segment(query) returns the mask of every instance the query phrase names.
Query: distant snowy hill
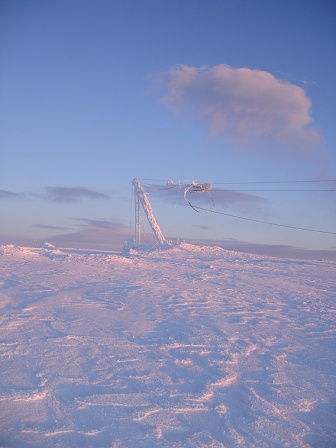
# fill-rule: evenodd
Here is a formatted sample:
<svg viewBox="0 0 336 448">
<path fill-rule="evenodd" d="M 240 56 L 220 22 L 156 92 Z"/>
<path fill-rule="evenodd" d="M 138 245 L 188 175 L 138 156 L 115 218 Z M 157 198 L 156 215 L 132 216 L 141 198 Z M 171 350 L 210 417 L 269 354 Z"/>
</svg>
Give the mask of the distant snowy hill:
<svg viewBox="0 0 336 448">
<path fill-rule="evenodd" d="M 56 248 L 48 243 L 39 248 L 0 246 L 1 349 L 0 442 L 1 447 L 29 448 L 90 447 L 104 448 L 207 447 L 336 447 L 335 383 L 335 330 L 336 262 L 279 259 L 184 244 L 164 251 L 136 252 L 126 255 L 116 253 Z"/>
</svg>

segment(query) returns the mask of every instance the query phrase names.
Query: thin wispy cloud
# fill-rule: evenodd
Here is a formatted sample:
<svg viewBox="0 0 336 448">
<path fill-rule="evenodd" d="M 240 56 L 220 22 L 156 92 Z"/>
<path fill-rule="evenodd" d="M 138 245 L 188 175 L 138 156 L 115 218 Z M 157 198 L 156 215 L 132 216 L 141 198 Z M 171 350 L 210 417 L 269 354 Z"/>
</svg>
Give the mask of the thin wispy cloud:
<svg viewBox="0 0 336 448">
<path fill-rule="evenodd" d="M 117 220 L 98 220 L 87 218 L 72 218 L 74 224 L 73 226 L 65 227 L 41 224 L 35 224 L 31 227 L 43 228 L 42 229 L 53 231 L 62 231 L 62 233 L 52 234 L 47 237 L 48 241 L 49 242 L 59 247 L 69 247 L 95 249 L 111 249 L 117 246 L 122 246 L 123 242 L 129 237 L 129 228 Z"/>
<path fill-rule="evenodd" d="M 226 190 L 212 189 L 214 190 L 210 190 L 209 194 L 214 201 L 218 204 L 225 206 L 232 204 L 251 204 L 260 205 L 266 203 L 267 201 L 266 199 L 259 196 L 241 192 Z M 208 202 L 207 194 L 192 193 L 189 197 L 194 198 L 200 201 L 204 202 Z"/>
<path fill-rule="evenodd" d="M 199 238 L 200 239 L 187 239 L 185 240 L 193 244 L 197 244 L 213 246 L 218 246 L 228 250 L 232 250 L 245 253 L 251 253 L 275 257 L 286 258 L 321 260 L 322 259 L 336 261 L 336 248 L 331 247 L 330 250 L 316 249 L 304 249 L 289 245 L 253 243 L 247 241 L 235 239 L 225 239 L 219 240 Z"/>
<path fill-rule="evenodd" d="M 130 237 L 130 232 L 129 227 L 117 220 L 98 220 L 87 218 L 72 218 L 73 224 L 66 226 L 59 226 L 37 223 L 32 225 L 31 227 L 48 230 L 52 233 L 47 237 L 47 241 L 59 247 L 66 247 L 109 250 L 121 247 L 126 239 Z M 45 242 L 45 240 L 35 240 L 29 244 L 39 245 Z"/>
<path fill-rule="evenodd" d="M 312 125 L 311 108 L 311 102 L 304 89 L 289 82 L 277 78 L 269 72 L 247 68 L 234 68 L 223 64 L 216 66 L 193 67 L 188 65 L 179 65 L 168 70 L 163 77 L 167 93 L 161 100 L 178 113 L 185 112 L 194 114 L 207 120 L 212 136 L 223 135 L 233 137 L 240 143 L 251 143 L 257 138 L 264 138 L 285 145 L 289 144 L 298 146 L 302 149 L 311 147 L 322 139 Z"/>
<path fill-rule="evenodd" d="M 129 229 L 125 226 L 120 226 L 116 228 L 98 227 L 92 227 L 88 226 L 73 232 L 69 233 L 54 235 L 48 237 L 48 241 L 60 247 L 76 247 L 81 248 L 104 249 L 110 249 L 116 246 L 121 247 L 123 243 L 129 236 Z"/>
<path fill-rule="evenodd" d="M 14 200 L 21 199 L 29 199 L 39 197 L 39 195 L 31 192 L 14 192 L 6 190 L 0 190 L 0 199 Z"/>
<path fill-rule="evenodd" d="M 56 231 L 60 230 L 63 231 L 71 229 L 69 228 L 71 227 L 61 226 L 48 225 L 40 224 L 34 224 L 30 227 L 37 228 L 48 230 L 52 230 Z"/>
<path fill-rule="evenodd" d="M 84 199 L 109 199 L 109 195 L 92 190 L 88 188 L 82 187 L 46 187 L 46 199 L 50 201 L 55 202 L 69 203 L 78 202 Z"/>
<path fill-rule="evenodd" d="M 0 199 L 8 199 L 12 200 L 13 199 L 22 199 L 22 194 L 18 193 L 11 192 L 6 190 L 0 190 Z"/>
<path fill-rule="evenodd" d="M 262 197 L 247 193 L 230 190 L 226 190 L 214 188 L 208 192 L 196 193 L 187 193 L 186 199 L 196 206 L 201 206 L 206 208 L 214 206 L 233 207 L 242 211 L 248 211 L 261 210 L 259 209 L 269 201 Z M 185 201 L 184 194 L 185 191 L 182 185 L 177 185 L 172 188 L 164 188 L 153 185 L 146 187 L 152 197 L 158 199 L 162 199 L 168 202 L 184 205 L 189 203 Z"/>
<path fill-rule="evenodd" d="M 13 192 L 6 190 L 0 190 L 0 199 L 16 200 L 17 199 L 43 199 L 50 202 L 69 203 L 79 202 L 83 200 L 93 200 L 108 199 L 111 197 L 104 193 L 98 192 L 88 188 L 84 187 L 65 187 L 60 186 L 56 187 L 47 187 L 44 189 L 44 193 L 22 192 Z"/>
<path fill-rule="evenodd" d="M 74 220 L 78 222 L 78 226 L 81 227 L 99 228 L 112 229 L 120 229 L 124 227 L 124 225 L 118 222 L 103 220 L 96 220 L 85 218 L 73 218 Z"/>
</svg>

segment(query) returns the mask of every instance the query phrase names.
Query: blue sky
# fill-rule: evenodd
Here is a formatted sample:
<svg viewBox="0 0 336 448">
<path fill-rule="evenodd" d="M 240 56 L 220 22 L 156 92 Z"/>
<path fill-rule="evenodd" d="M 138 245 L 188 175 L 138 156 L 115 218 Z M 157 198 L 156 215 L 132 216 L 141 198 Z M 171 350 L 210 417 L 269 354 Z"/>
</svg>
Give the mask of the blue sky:
<svg viewBox="0 0 336 448">
<path fill-rule="evenodd" d="M 249 220 L 271 222 L 296 227 L 336 232 L 335 191 L 244 191 L 240 190 L 303 189 L 336 190 L 336 182 L 320 182 L 336 178 L 336 156 L 334 123 L 336 114 L 336 7 L 333 1 L 218 1 L 212 0 L 76 1 L 35 1 L 3 0 L 0 4 L 0 83 L 1 95 L 0 200 L 1 212 L 0 243 L 34 245 L 49 241 L 61 246 L 106 249 L 117 249 L 129 235 L 132 224 L 131 210 L 132 180 L 135 176 L 145 184 L 165 185 L 165 180 L 182 181 L 182 187 L 168 191 L 151 187 L 149 197 L 158 221 L 166 235 L 272 254 L 331 255 L 336 249 L 336 235 L 267 225 Z M 215 211 L 245 218 L 241 219 L 213 213 L 196 213 L 183 199 L 183 185 L 193 180 L 213 183 L 213 188 L 239 191 L 213 191 Z M 191 198 L 200 206 L 207 208 L 213 203 L 206 194 Z M 234 184 L 242 182 L 269 182 L 282 184 Z M 319 181 L 310 183 L 283 183 L 294 180 Z M 150 233 L 144 219 L 145 232 Z"/>
</svg>

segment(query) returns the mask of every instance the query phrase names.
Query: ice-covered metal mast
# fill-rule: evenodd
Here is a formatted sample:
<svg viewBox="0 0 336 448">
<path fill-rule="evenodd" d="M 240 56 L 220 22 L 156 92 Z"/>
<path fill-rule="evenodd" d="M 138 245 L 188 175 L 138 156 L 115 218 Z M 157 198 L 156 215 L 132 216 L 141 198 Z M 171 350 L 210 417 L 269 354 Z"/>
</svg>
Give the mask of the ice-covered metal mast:
<svg viewBox="0 0 336 448">
<path fill-rule="evenodd" d="M 140 203 L 144 210 L 147 217 L 149 223 L 158 241 L 161 246 L 169 245 L 169 241 L 166 240 L 156 220 L 146 194 L 142 188 L 139 179 L 133 179 L 133 184 L 135 191 L 135 236 L 136 244 L 139 245 L 140 241 Z"/>
</svg>

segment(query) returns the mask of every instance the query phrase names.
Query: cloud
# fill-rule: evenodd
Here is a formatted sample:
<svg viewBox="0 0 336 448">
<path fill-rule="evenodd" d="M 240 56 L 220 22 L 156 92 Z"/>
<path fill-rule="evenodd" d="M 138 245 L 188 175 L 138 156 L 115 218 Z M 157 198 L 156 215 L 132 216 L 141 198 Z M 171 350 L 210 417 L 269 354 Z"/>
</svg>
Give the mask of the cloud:
<svg viewBox="0 0 336 448">
<path fill-rule="evenodd" d="M 68 247 L 77 248 L 110 250 L 122 247 L 124 242 L 129 236 L 129 228 L 117 221 L 97 220 L 86 218 L 72 218 L 79 224 L 76 224 L 77 228 L 71 232 L 48 236 L 48 242 L 49 242 L 59 247 Z"/>
<path fill-rule="evenodd" d="M 259 196 L 241 192 L 229 190 L 222 190 L 213 188 L 209 193 L 211 197 L 215 204 L 220 204 L 226 207 L 233 204 L 240 204 L 259 206 L 267 202 L 266 198 L 259 197 Z M 188 197 L 190 201 L 194 200 L 205 204 L 209 202 L 209 196 L 205 193 L 201 194 L 197 193 L 191 193 Z"/>
<path fill-rule="evenodd" d="M 190 112 L 208 120 L 212 136 L 223 135 L 232 136 L 241 143 L 251 143 L 257 138 L 265 138 L 281 144 L 294 144 L 303 148 L 308 148 L 320 141 L 320 136 L 312 126 L 312 119 L 310 115 L 311 102 L 303 88 L 277 78 L 268 72 L 256 69 L 244 68 L 235 69 L 227 65 L 194 67 L 187 65 L 179 65 L 170 69 L 165 75 L 164 81 L 168 91 L 162 101 L 177 112 Z"/>
<path fill-rule="evenodd" d="M 20 192 L 20 193 L 8 191 L 9 190 L 0 190 L 0 199 L 4 199 L 13 200 L 22 199 L 39 197 L 40 196 L 36 194 L 31 192 Z"/>
<path fill-rule="evenodd" d="M 48 237 L 48 241 L 60 247 L 69 247 L 93 249 L 110 249 L 116 246 L 121 247 L 125 239 L 129 237 L 129 229 L 125 228 L 119 230 L 102 228 L 86 228 L 75 232 L 59 235 L 55 235 Z"/>
<path fill-rule="evenodd" d="M 228 239 L 220 241 L 219 240 L 203 239 L 189 239 L 186 241 L 197 244 L 222 247 L 227 250 L 232 250 L 240 252 L 280 258 L 302 259 L 319 260 L 323 259 L 336 261 L 336 250 L 321 250 L 297 248 L 297 247 L 289 245 L 273 245 L 269 244 L 253 243 L 235 239 Z"/>
<path fill-rule="evenodd" d="M 109 195 L 95 191 L 85 187 L 45 187 L 45 193 L 41 194 L 29 192 L 22 192 L 18 193 L 5 190 L 0 190 L 0 199 L 7 199 L 11 200 L 20 199 L 28 199 L 35 198 L 42 199 L 53 202 L 68 203 L 78 202 L 84 199 L 88 199 L 92 200 L 99 199 L 108 199 L 111 197 Z"/>
<path fill-rule="evenodd" d="M 55 202 L 70 203 L 77 202 L 83 199 L 108 199 L 110 196 L 84 187 L 46 187 L 46 193 L 47 191 L 46 199 L 51 200 L 49 201 Z"/>
<path fill-rule="evenodd" d="M 249 211 L 260 210 L 261 207 L 268 202 L 268 200 L 259 196 L 247 193 L 231 190 L 226 190 L 217 188 L 214 186 L 209 192 L 197 193 L 187 193 L 186 198 L 193 205 L 207 208 L 220 205 L 224 207 L 233 207 L 245 212 Z M 172 188 L 166 187 L 162 187 L 155 185 L 147 185 L 146 189 L 152 197 L 159 198 L 172 203 L 177 203 L 181 205 L 189 204 L 184 200 L 184 187 L 188 186 L 178 185 Z"/>
<path fill-rule="evenodd" d="M 0 199 L 20 199 L 22 198 L 22 194 L 18 193 L 14 193 L 6 190 L 0 190 Z"/>
<path fill-rule="evenodd" d="M 48 225 L 38 224 L 32 224 L 32 226 L 31 227 L 43 229 L 50 230 L 69 230 L 70 228 L 71 227 L 59 226 Z"/>
<path fill-rule="evenodd" d="M 202 230 L 207 230 L 211 229 L 210 226 L 202 225 L 194 225 L 194 224 L 191 226 L 199 229 Z"/>
<path fill-rule="evenodd" d="M 58 235 L 54 235 L 47 238 L 49 242 L 59 247 L 67 247 L 91 249 L 98 249 L 110 250 L 116 248 L 121 248 L 124 242 L 129 236 L 129 229 L 125 227 L 115 228 L 99 228 L 87 227 L 74 232 Z"/>
<path fill-rule="evenodd" d="M 95 228 L 115 229 L 120 229 L 124 227 L 124 225 L 120 223 L 103 220 L 95 220 L 84 218 L 74 218 L 75 221 L 79 221 L 79 222 L 83 223 L 78 225 L 80 226 Z"/>
</svg>

